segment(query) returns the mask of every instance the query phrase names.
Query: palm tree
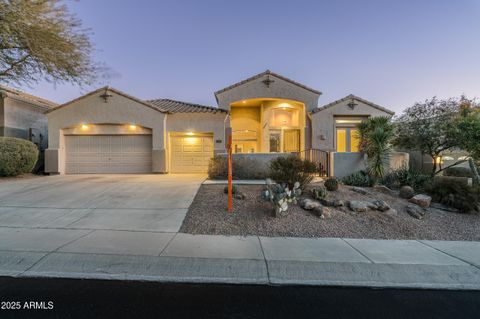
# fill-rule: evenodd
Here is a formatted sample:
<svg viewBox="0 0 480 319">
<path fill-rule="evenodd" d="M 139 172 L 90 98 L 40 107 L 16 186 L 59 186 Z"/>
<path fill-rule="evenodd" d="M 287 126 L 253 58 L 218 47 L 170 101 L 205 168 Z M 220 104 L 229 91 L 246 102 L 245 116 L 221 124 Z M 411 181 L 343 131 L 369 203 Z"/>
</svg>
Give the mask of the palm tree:
<svg viewBox="0 0 480 319">
<path fill-rule="evenodd" d="M 373 117 L 366 120 L 359 124 L 358 125 L 358 136 L 360 140 L 360 150 L 367 155 L 367 169 L 369 174 L 376 180 L 380 179 L 385 175 L 386 169 L 388 166 L 392 151 L 391 141 L 394 136 L 394 127 L 390 120 L 390 117 L 381 116 L 383 117 Z"/>
</svg>

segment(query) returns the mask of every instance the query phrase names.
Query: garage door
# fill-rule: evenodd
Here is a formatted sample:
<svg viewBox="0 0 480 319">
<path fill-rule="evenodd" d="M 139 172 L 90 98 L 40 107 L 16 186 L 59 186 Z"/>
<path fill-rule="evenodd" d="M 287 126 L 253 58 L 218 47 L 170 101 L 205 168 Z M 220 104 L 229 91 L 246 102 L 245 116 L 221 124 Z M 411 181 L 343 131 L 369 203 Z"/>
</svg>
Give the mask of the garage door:
<svg viewBox="0 0 480 319">
<path fill-rule="evenodd" d="M 173 173 L 203 173 L 208 171 L 209 160 L 213 157 L 213 137 L 203 136 L 170 136 L 171 150 L 171 160 L 170 171 Z"/>
<path fill-rule="evenodd" d="M 151 135 L 73 135 L 65 137 L 66 169 L 66 174 L 99 173 L 150 173 L 152 170 L 152 139 Z"/>
</svg>

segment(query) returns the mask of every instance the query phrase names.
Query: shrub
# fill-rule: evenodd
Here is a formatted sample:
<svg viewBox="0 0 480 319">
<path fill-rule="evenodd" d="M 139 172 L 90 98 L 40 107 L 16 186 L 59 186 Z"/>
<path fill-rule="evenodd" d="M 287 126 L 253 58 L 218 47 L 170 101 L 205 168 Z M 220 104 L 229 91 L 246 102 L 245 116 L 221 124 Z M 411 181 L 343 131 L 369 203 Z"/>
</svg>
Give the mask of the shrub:
<svg viewBox="0 0 480 319">
<path fill-rule="evenodd" d="M 364 171 L 357 171 L 343 178 L 342 181 L 345 184 L 351 186 L 365 187 L 369 187 L 373 186 L 374 182 L 374 180 Z"/>
<path fill-rule="evenodd" d="M 254 158 L 235 158 L 232 163 L 232 179 L 263 179 L 267 178 L 267 170 L 264 165 Z M 208 175 L 210 179 L 227 179 L 228 175 L 228 158 L 225 156 L 216 156 L 210 160 L 208 170 Z"/>
<path fill-rule="evenodd" d="M 327 195 L 327 191 L 325 187 L 323 186 L 321 186 L 317 188 L 314 188 L 311 190 L 312 196 L 314 199 L 319 200 L 325 199 Z"/>
<path fill-rule="evenodd" d="M 398 189 L 404 186 L 408 186 L 412 187 L 415 191 L 420 192 L 424 191 L 426 186 L 431 180 L 431 176 L 423 174 L 418 171 L 408 168 L 404 166 L 398 169 L 389 172 L 382 180 L 382 184 L 390 188 L 394 189 Z"/>
<path fill-rule="evenodd" d="M 325 188 L 329 191 L 334 191 L 338 190 L 339 185 L 338 184 L 338 180 L 334 177 L 330 177 L 332 178 L 328 178 L 324 183 Z"/>
<path fill-rule="evenodd" d="M 443 175 L 445 176 L 464 177 L 473 178 L 473 174 L 471 169 L 470 168 L 462 167 L 451 167 L 449 168 L 448 168 L 443 171 Z"/>
<path fill-rule="evenodd" d="M 0 176 L 15 176 L 31 172 L 37 161 L 39 152 L 37 146 L 31 142 L 23 139 L 7 137 L 0 137 Z"/>
<path fill-rule="evenodd" d="M 232 194 L 236 194 L 238 191 L 237 187 L 235 186 L 237 185 L 232 185 Z M 228 194 L 228 185 L 224 187 L 224 193 L 227 194 Z"/>
<path fill-rule="evenodd" d="M 477 186 L 472 187 L 462 183 L 458 183 L 443 179 L 435 179 L 433 183 L 427 188 L 427 193 L 432 196 L 432 200 L 457 209 L 462 213 L 468 213 L 477 210 L 478 212 L 479 198 L 479 187 Z"/>
<path fill-rule="evenodd" d="M 286 157 L 279 157 L 271 161 L 270 168 L 269 177 L 275 181 L 280 184 L 286 184 L 292 190 L 294 185 L 297 181 L 300 185 L 301 190 L 302 189 L 313 180 L 313 174 L 316 173 L 316 167 L 314 163 L 310 161 L 299 158 L 293 155 Z"/>
<path fill-rule="evenodd" d="M 297 204 L 297 199 L 302 193 L 299 182 L 295 182 L 293 188 L 290 188 L 284 184 L 282 185 L 278 184 L 274 184 L 270 179 L 267 179 L 266 184 L 266 188 L 262 192 L 261 196 L 263 200 L 270 202 L 274 206 L 275 210 L 276 217 L 284 216 L 289 208 L 288 205 L 290 203 Z"/>
</svg>

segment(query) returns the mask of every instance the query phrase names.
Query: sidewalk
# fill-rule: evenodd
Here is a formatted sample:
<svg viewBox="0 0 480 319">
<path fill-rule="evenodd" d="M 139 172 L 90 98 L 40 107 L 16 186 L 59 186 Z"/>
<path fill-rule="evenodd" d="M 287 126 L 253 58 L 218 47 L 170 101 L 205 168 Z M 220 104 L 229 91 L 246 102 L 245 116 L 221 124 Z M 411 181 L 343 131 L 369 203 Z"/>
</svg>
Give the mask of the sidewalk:
<svg viewBox="0 0 480 319">
<path fill-rule="evenodd" d="M 258 284 L 279 284 L 391 287 L 454 289 L 480 289 L 480 242 L 466 242 L 324 238 L 319 239 L 218 236 L 136 231 L 88 230 L 67 230 L 40 228 L 11 228 L 0 231 L 0 275 L 18 277 L 52 277 L 158 281 L 175 282 Z"/>
</svg>

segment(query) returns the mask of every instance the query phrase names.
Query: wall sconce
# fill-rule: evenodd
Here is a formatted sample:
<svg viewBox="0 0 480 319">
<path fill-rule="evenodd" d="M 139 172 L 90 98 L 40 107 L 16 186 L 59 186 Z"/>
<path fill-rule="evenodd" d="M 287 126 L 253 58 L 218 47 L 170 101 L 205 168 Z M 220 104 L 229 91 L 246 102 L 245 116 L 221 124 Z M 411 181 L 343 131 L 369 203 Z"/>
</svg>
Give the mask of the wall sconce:
<svg viewBox="0 0 480 319">
<path fill-rule="evenodd" d="M 353 97 L 351 101 L 351 102 L 346 105 L 352 110 L 354 110 L 354 108 L 359 104 L 355 103 L 355 99 Z"/>
<path fill-rule="evenodd" d="M 132 124 L 130 126 L 129 124 L 129 129 L 132 130 L 136 130 L 137 126 Z"/>
<path fill-rule="evenodd" d="M 82 130 L 87 130 L 88 129 L 88 125 L 84 124 L 82 124 L 81 127 Z"/>
</svg>

